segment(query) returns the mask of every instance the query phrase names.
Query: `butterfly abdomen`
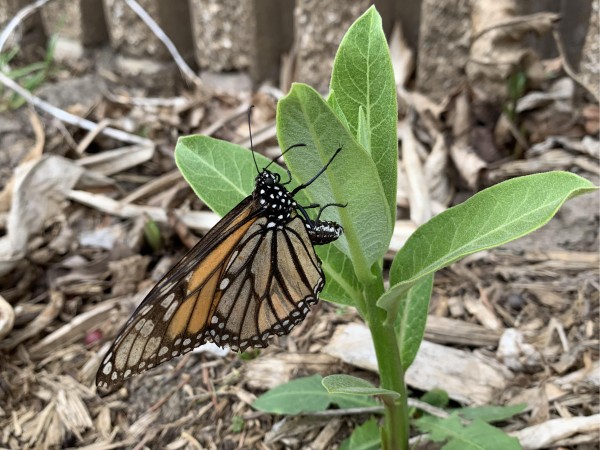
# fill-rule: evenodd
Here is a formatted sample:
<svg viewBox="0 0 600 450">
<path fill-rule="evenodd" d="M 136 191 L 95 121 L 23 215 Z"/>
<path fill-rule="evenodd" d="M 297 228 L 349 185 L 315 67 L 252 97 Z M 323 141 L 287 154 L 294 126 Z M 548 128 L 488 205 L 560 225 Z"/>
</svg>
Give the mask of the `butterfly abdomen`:
<svg viewBox="0 0 600 450">
<path fill-rule="evenodd" d="M 343 227 L 335 222 L 331 221 L 311 221 L 306 223 L 307 232 L 313 245 L 322 245 L 330 243 L 338 239 L 343 233 Z"/>
</svg>

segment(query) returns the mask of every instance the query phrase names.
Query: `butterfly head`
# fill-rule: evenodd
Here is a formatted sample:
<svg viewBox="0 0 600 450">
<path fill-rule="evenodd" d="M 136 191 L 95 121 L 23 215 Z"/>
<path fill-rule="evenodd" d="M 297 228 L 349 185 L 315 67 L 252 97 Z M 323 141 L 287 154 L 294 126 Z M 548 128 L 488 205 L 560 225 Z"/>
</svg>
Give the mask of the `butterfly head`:
<svg viewBox="0 0 600 450">
<path fill-rule="evenodd" d="M 254 194 L 257 199 L 260 206 L 265 209 L 269 217 L 277 223 L 285 223 L 291 219 L 292 213 L 296 207 L 296 203 L 291 194 L 280 181 L 280 177 L 278 173 L 274 173 L 265 169 L 255 178 L 255 187 Z"/>
</svg>

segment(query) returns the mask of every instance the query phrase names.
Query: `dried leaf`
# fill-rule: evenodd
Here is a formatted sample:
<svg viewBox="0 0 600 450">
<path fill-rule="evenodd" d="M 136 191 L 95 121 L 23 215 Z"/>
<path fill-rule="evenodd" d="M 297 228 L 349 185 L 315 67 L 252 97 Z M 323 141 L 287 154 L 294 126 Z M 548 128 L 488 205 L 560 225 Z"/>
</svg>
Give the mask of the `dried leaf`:
<svg viewBox="0 0 600 450">
<path fill-rule="evenodd" d="M 7 235 L 0 239 L 0 275 L 6 274 L 15 266 L 16 262 L 25 256 L 30 236 L 40 232 L 48 219 L 60 213 L 64 204 L 67 192 L 74 187 L 84 170 L 65 158 L 53 155 L 46 155 L 37 161 L 21 164 L 15 172 L 16 179 L 13 191 L 12 202 L 7 224 Z"/>
</svg>

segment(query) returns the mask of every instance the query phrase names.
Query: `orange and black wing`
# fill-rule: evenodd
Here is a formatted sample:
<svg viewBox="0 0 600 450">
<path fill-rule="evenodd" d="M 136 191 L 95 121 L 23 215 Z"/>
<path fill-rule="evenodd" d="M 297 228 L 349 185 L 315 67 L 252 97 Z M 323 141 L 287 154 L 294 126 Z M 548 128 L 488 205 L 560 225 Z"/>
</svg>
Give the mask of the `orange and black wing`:
<svg viewBox="0 0 600 450">
<path fill-rule="evenodd" d="M 274 335 L 283 335 L 289 333 L 295 325 L 304 319 L 311 305 L 317 302 L 318 296 L 324 285 L 324 275 L 302 219 L 297 216 L 283 226 L 272 226 L 265 217 L 258 218 L 250 227 L 247 233 L 231 257 L 219 282 L 219 301 L 210 319 L 209 336 L 218 345 L 228 345 L 233 349 L 242 351 L 249 347 L 266 347 L 268 338 Z"/>
<path fill-rule="evenodd" d="M 257 209 L 252 197 L 247 197 L 206 234 L 200 242 L 194 247 L 162 278 L 141 303 L 119 333 L 103 360 L 97 373 L 96 382 L 99 390 L 110 392 L 120 385 L 128 377 L 140 373 L 180 354 L 200 343 L 209 318 L 218 300 L 216 285 L 231 254 L 257 218 Z"/>
<path fill-rule="evenodd" d="M 264 347 L 269 336 L 288 333 L 294 325 L 303 320 L 324 284 L 324 276 L 302 219 L 297 216 L 284 226 L 274 226 L 260 212 L 252 197 L 248 197 L 221 220 L 151 291 L 125 325 L 101 363 L 96 380 L 99 390 L 104 393 L 114 390 L 127 378 L 189 351 L 205 342 L 212 341 L 221 346 L 228 345 L 237 351 L 250 347 Z"/>
</svg>

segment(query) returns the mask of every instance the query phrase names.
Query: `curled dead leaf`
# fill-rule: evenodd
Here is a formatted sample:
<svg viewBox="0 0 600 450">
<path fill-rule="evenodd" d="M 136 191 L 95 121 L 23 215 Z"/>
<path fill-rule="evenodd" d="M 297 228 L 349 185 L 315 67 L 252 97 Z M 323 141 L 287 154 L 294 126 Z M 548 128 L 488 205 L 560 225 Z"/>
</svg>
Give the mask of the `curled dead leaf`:
<svg viewBox="0 0 600 450">
<path fill-rule="evenodd" d="M 11 305 L 0 295 L 0 340 L 7 336 L 12 330 L 14 325 L 15 318 L 15 314 L 13 309 Z"/>
<path fill-rule="evenodd" d="M 24 163 L 19 166 L 15 172 L 15 181 L 12 193 L 11 208 L 8 216 L 7 227 L 7 235 L 0 239 L 0 275 L 7 273 L 13 268 L 17 261 L 25 255 L 30 236 L 41 231 L 46 220 L 60 213 L 68 191 L 74 187 L 84 170 L 66 159 L 55 155 L 46 155 L 38 160 Z"/>
</svg>

